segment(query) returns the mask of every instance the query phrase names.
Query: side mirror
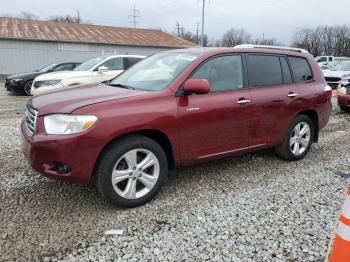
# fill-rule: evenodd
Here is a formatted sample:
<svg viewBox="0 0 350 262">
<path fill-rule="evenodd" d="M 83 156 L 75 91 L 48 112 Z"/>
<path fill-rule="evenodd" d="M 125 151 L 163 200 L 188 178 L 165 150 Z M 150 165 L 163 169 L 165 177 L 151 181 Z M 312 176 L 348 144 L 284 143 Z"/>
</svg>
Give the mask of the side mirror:
<svg viewBox="0 0 350 262">
<path fill-rule="evenodd" d="M 210 85 L 207 79 L 189 79 L 184 83 L 184 87 L 183 88 L 186 93 L 190 94 L 194 93 L 195 94 L 206 94 L 210 92 Z"/>
<path fill-rule="evenodd" d="M 108 71 L 108 68 L 105 66 L 100 66 L 100 68 L 99 66 L 97 70 L 100 71 L 98 72 Z"/>
</svg>

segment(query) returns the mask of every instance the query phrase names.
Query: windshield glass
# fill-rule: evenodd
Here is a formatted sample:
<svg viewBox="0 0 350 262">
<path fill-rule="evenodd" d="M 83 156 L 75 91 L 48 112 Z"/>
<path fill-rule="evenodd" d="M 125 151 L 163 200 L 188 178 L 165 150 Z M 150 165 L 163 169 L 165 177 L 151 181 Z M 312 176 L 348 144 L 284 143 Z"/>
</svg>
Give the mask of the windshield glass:
<svg viewBox="0 0 350 262">
<path fill-rule="evenodd" d="M 87 71 L 94 67 L 96 65 L 104 59 L 107 57 L 101 56 L 101 57 L 97 57 L 89 60 L 83 63 L 75 68 L 74 71 Z"/>
<path fill-rule="evenodd" d="M 350 71 L 350 62 L 342 62 L 344 63 L 340 63 L 334 66 L 333 69 L 333 70 L 338 71 Z"/>
<path fill-rule="evenodd" d="M 198 54 L 188 53 L 180 53 L 162 52 L 154 55 L 138 63 L 126 71 L 121 75 L 115 79 L 111 81 L 110 85 L 122 85 L 131 87 L 134 89 L 141 90 L 158 91 L 162 90 L 173 80 L 190 64 L 198 57 Z"/>
<path fill-rule="evenodd" d="M 46 72 L 54 68 L 57 64 L 55 62 L 54 64 L 50 64 L 39 70 L 39 72 Z"/>
</svg>

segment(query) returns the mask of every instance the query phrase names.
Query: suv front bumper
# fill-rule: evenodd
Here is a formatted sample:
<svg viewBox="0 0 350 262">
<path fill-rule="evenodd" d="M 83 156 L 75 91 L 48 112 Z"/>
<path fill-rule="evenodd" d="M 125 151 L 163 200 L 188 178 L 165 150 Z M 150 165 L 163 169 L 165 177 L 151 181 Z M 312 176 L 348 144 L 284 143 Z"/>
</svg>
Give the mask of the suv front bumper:
<svg viewBox="0 0 350 262">
<path fill-rule="evenodd" d="M 21 124 L 22 144 L 22 150 L 25 157 L 33 168 L 35 170 L 45 176 L 71 182 L 80 183 L 89 183 L 92 176 L 94 165 L 99 153 L 96 146 L 95 140 L 86 134 L 61 136 L 46 135 L 44 132 L 38 132 L 31 136 L 27 133 L 25 120 L 23 120 Z M 69 167 L 68 172 L 61 172 L 57 168 L 57 164 L 65 165 Z"/>
</svg>

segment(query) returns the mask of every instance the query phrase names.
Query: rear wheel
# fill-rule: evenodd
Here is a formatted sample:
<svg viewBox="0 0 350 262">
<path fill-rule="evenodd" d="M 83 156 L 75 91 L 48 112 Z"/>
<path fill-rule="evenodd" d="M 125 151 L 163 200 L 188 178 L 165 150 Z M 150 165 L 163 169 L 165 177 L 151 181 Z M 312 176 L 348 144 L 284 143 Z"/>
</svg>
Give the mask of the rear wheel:
<svg viewBox="0 0 350 262">
<path fill-rule="evenodd" d="M 350 112 L 350 108 L 348 107 L 341 106 L 341 108 L 340 106 L 341 110 L 345 111 L 346 112 Z"/>
<path fill-rule="evenodd" d="M 168 163 L 165 152 L 161 146 L 153 140 L 147 137 L 139 136 L 130 136 L 113 143 L 104 151 L 99 161 L 95 172 L 97 187 L 98 191 L 103 197 L 116 206 L 129 207 L 133 207 L 145 204 L 147 202 L 158 193 L 161 187 L 166 180 L 168 169 Z"/>
<path fill-rule="evenodd" d="M 283 143 L 275 149 L 277 155 L 284 159 L 289 160 L 297 160 L 301 159 L 306 156 L 311 146 L 314 135 L 314 126 L 312 120 L 308 116 L 304 115 L 298 115 L 292 122 L 288 130 L 284 139 Z"/>
<path fill-rule="evenodd" d="M 30 92 L 33 81 L 29 81 L 25 83 L 24 88 L 24 93 L 29 96 L 32 94 Z"/>
</svg>

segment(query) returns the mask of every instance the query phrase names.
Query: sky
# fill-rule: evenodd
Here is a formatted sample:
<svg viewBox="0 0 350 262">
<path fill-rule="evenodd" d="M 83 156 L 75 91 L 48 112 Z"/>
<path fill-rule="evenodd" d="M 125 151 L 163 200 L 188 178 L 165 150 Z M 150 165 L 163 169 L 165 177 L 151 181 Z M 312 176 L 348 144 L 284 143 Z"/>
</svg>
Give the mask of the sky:
<svg viewBox="0 0 350 262">
<path fill-rule="evenodd" d="M 296 29 L 303 27 L 312 27 L 320 25 L 350 24 L 350 17 L 346 10 L 350 10 L 350 0 L 206 0 L 204 30 L 210 39 L 219 39 L 229 28 L 243 28 L 255 38 L 274 38 L 284 44 L 288 44 L 291 40 Z M 113 0 L 61 0 L 57 1 L 39 0 L 0 0 L 0 3 L 7 1 L 1 5 L 0 14 L 17 15 L 22 11 L 33 13 L 43 19 L 51 16 L 68 14 L 75 15 L 78 9 L 83 20 L 87 20 L 97 25 L 107 25 L 127 27 L 133 27 L 132 20 L 129 16 L 134 5 L 140 11 L 136 15 L 140 15 L 138 27 L 143 28 L 159 28 L 171 32 L 175 32 L 177 22 L 186 29 L 196 33 L 197 23 L 201 24 L 202 6 L 202 0 L 133 0 L 129 1 Z"/>
</svg>

